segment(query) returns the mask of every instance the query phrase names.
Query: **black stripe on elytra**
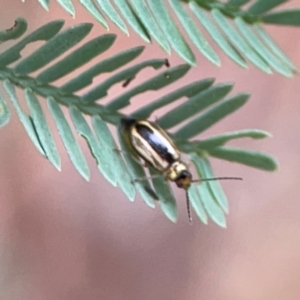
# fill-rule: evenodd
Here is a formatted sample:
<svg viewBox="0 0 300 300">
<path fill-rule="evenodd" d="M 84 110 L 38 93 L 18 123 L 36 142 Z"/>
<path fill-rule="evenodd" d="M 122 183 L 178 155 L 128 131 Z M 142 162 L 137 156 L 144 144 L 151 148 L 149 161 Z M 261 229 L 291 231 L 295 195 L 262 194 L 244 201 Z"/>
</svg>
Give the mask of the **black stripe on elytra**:
<svg viewBox="0 0 300 300">
<path fill-rule="evenodd" d="M 158 142 L 153 139 L 154 134 L 155 134 L 152 129 L 147 126 L 140 124 L 136 124 L 136 129 L 139 134 L 149 143 L 152 148 L 161 158 L 165 160 L 170 164 L 171 164 L 175 161 L 172 153 L 169 152 L 166 146 L 160 143 L 156 143 Z"/>
</svg>

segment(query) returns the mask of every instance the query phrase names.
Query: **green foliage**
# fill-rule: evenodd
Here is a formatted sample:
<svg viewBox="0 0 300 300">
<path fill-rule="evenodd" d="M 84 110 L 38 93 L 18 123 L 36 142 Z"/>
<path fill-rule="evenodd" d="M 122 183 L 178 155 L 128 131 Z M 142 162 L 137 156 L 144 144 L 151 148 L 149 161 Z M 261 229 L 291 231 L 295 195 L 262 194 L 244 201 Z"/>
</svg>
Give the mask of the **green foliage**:
<svg viewBox="0 0 300 300">
<path fill-rule="evenodd" d="M 300 26 L 300 9 L 296 9 L 292 10 L 287 10 L 271 13 L 266 15 L 262 17 L 262 19 L 265 23 L 269 23 L 283 25 L 296 26 Z"/>
<path fill-rule="evenodd" d="M 8 40 L 15 39 L 19 38 L 27 29 L 27 22 L 22 18 L 17 18 L 13 27 L 7 30 L 0 32 L 0 43 L 4 42 Z"/>
<path fill-rule="evenodd" d="M 49 110 L 55 122 L 58 131 L 61 137 L 62 141 L 73 164 L 76 169 L 80 174 L 83 178 L 89 181 L 90 175 L 89 169 L 87 163 L 74 135 L 73 134 L 71 128 L 60 107 L 54 99 L 53 97 L 48 97 L 47 102 Z M 42 144 L 44 149 L 45 144 Z"/>
<path fill-rule="evenodd" d="M 61 165 L 60 158 L 52 133 L 53 129 L 48 126 L 47 115 L 39 102 L 43 99 L 47 101 L 48 107 L 63 143 L 74 166 L 82 177 L 89 181 L 90 172 L 88 165 L 71 127 L 74 127 L 77 133 L 85 139 L 92 155 L 95 159 L 99 170 L 110 183 L 121 188 L 129 200 L 134 201 L 137 191 L 149 207 L 155 207 L 155 200 L 159 200 L 162 211 L 171 221 L 176 222 L 178 214 L 176 202 L 169 184 L 152 168 L 149 172 L 157 177 L 143 180 L 147 173 L 131 152 L 119 127 L 121 117 L 125 117 L 121 110 L 129 106 L 132 97 L 150 90 L 159 90 L 179 80 L 190 70 L 189 64 L 166 68 L 164 59 L 156 59 L 141 62 L 125 67 L 129 63 L 133 63 L 143 52 L 143 46 L 129 49 L 102 60 L 101 55 L 113 46 L 116 36 L 111 34 L 100 36 L 78 46 L 88 35 L 92 28 L 92 24 L 81 24 L 62 30 L 63 21 L 52 21 L 17 41 L 8 49 L 0 54 L 0 78 L 23 126 L 33 143 L 43 156 L 47 159 L 60 171 Z M 185 101 L 159 118 L 156 122 L 166 130 L 175 127 L 180 127 L 172 136 L 176 145 L 190 157 L 200 177 L 215 177 L 208 159 L 211 156 L 269 171 L 276 170 L 276 162 L 271 156 L 253 151 L 223 147 L 233 139 L 248 137 L 258 139 L 269 137 L 268 133 L 258 130 L 244 130 L 222 134 L 200 141 L 189 141 L 189 138 L 196 136 L 245 104 L 249 98 L 249 94 L 228 95 L 233 88 L 233 83 L 215 84 L 213 77 L 188 84 L 150 103 L 142 108 L 132 112 L 131 117 L 148 118 L 157 110 L 184 97 Z M 189 193 L 192 206 L 202 222 L 208 223 L 208 217 L 221 226 L 226 227 L 225 215 L 228 211 L 228 202 L 219 182 L 205 182 L 191 186 Z M 105 104 L 102 103 L 111 88 L 117 84 L 131 80 L 144 68 L 165 69 L 153 77 L 126 89 L 122 95 Z M 3 97 L 0 95 L 0 127 L 9 122 L 10 111 Z M 37 41 L 43 41 L 35 51 L 28 56 L 23 58 L 20 53 L 28 44 Z M 110 77 L 90 88 L 95 77 L 107 72 Z M 25 112 L 19 103 L 22 97 L 19 91 L 24 94 L 28 107 L 29 115 Z M 107 123 L 117 127 L 119 142 L 115 140 Z M 65 77 L 80 67 L 86 69 L 78 76 Z M 62 86 L 51 84 L 58 79 L 65 79 Z M 85 65 L 96 57 L 98 62 L 89 67 Z M 84 87 L 85 93 L 78 94 Z M 21 20 L 22 27 L 27 22 Z M 69 111 L 64 111 L 62 107 L 67 107 Z M 71 118 L 66 117 L 68 112 Z"/>
<path fill-rule="evenodd" d="M 129 200 L 133 201 L 135 197 L 136 193 L 134 185 L 132 185 L 131 178 L 129 173 L 125 162 L 120 152 L 118 151 L 116 142 L 113 137 L 107 125 L 97 114 L 92 117 L 93 128 L 99 141 L 100 147 L 105 149 L 104 152 L 106 154 L 106 158 L 110 168 L 114 171 L 115 178 L 117 183 L 128 198 Z"/>
<path fill-rule="evenodd" d="M 92 155 L 95 159 L 99 170 L 110 183 L 115 186 L 117 185 L 116 177 L 113 170 L 111 163 L 111 150 L 102 140 L 101 135 L 98 142 L 92 130 L 88 124 L 82 113 L 80 112 L 76 106 L 69 106 L 69 112 L 71 117 L 74 125 L 78 134 L 83 137 L 86 141 L 88 145 Z M 101 141 L 103 143 L 100 145 Z M 98 133 L 101 134 L 102 132 Z"/>
<path fill-rule="evenodd" d="M 227 199 L 217 198 L 218 193 L 214 190 L 212 190 L 211 182 L 203 182 L 195 188 L 198 190 L 199 197 L 195 196 L 199 199 L 193 199 L 195 194 L 190 195 L 192 204 L 197 207 L 200 212 L 203 206 L 205 211 L 211 218 L 215 223 L 222 227 L 226 227 L 226 219 L 224 213 L 228 212 L 228 208 Z M 190 157 L 194 164 L 196 168 L 198 174 L 200 178 L 208 178 L 207 175 L 210 176 L 207 171 L 208 163 L 206 159 L 200 157 L 195 153 L 191 153 Z M 216 187 L 217 189 L 220 187 Z"/>
<path fill-rule="evenodd" d="M 53 136 L 47 122 L 46 118 L 39 102 L 35 94 L 29 89 L 25 89 L 25 96 L 30 113 L 30 117 L 32 118 L 32 122 L 36 131 L 37 136 L 48 160 L 60 171 L 61 169 L 61 163 L 59 154 L 54 141 Z"/>
<path fill-rule="evenodd" d="M 129 26 L 146 42 L 156 41 L 165 52 L 170 54 L 172 49 L 186 62 L 191 65 L 196 65 L 196 58 L 190 46 L 191 42 L 201 54 L 215 65 L 220 66 L 221 62 L 215 48 L 217 46 L 234 62 L 243 68 L 247 68 L 246 59 L 259 69 L 268 74 L 274 71 L 291 78 L 297 71 L 295 67 L 264 30 L 265 24 L 270 23 L 280 25 L 300 26 L 300 9 L 280 10 L 280 6 L 288 0 L 230 0 L 226 1 L 216 0 L 97 0 L 95 4 L 93 0 L 79 0 L 83 7 L 105 28 L 109 29 L 108 20 L 114 23 L 122 32 L 129 35 Z M 70 15 L 75 16 L 75 10 L 72 0 L 59 0 L 58 2 Z M 49 0 L 38 0 L 47 11 L 49 8 Z M 211 37 L 215 44 L 209 42 L 207 36 Z M 205 29 L 206 33 L 202 32 L 201 26 Z M 197 18 L 195 22 L 193 17 Z"/>
<path fill-rule="evenodd" d="M 258 152 L 240 149 L 225 147 L 216 147 L 208 150 L 208 152 L 211 156 L 230 161 L 239 163 L 267 171 L 273 171 L 277 169 L 277 164 L 272 158 L 272 157 L 266 154 Z"/>
<path fill-rule="evenodd" d="M 5 125 L 9 122 L 10 118 L 10 110 L 6 103 L 0 94 L 0 127 L 1 127 Z"/>
</svg>

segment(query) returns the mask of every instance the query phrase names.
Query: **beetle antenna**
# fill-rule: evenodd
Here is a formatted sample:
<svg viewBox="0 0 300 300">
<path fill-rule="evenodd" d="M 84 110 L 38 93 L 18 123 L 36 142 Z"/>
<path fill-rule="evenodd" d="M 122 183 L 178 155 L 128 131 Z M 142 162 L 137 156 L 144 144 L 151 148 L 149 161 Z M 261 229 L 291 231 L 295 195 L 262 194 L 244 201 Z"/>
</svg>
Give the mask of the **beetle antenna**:
<svg viewBox="0 0 300 300">
<path fill-rule="evenodd" d="M 190 206 L 190 201 L 188 193 L 188 190 L 186 190 L 186 198 L 187 210 L 189 222 L 192 226 L 192 220 Z"/>
<path fill-rule="evenodd" d="M 203 178 L 196 180 L 192 180 L 192 182 L 210 181 L 219 180 L 243 180 L 243 178 L 239 177 L 217 177 L 213 178 Z"/>
</svg>

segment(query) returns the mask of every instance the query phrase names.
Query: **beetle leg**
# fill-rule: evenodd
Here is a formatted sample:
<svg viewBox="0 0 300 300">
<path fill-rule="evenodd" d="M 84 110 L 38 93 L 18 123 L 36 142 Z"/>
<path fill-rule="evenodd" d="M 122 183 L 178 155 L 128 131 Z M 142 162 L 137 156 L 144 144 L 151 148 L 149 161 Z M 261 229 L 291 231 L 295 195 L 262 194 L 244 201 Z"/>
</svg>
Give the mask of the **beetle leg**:
<svg viewBox="0 0 300 300">
<path fill-rule="evenodd" d="M 160 177 L 163 175 L 160 174 L 156 174 L 152 176 L 148 176 L 137 178 L 132 180 L 132 183 L 146 180 Z"/>
<path fill-rule="evenodd" d="M 117 148 L 116 147 L 113 151 L 117 152 L 117 153 L 130 156 L 135 162 L 145 167 L 149 167 L 147 165 L 142 163 L 141 161 L 131 154 L 130 153 Z"/>
<path fill-rule="evenodd" d="M 143 186 L 145 190 L 155 201 L 159 201 L 159 198 L 153 189 L 148 185 L 145 185 Z"/>
</svg>

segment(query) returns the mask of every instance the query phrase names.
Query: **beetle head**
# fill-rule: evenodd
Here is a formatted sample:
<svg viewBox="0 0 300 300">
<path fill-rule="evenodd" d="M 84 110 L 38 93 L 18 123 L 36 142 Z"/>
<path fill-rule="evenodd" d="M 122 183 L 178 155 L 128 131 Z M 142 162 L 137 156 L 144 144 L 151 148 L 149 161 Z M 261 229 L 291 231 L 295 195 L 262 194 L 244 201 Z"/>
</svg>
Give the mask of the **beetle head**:
<svg viewBox="0 0 300 300">
<path fill-rule="evenodd" d="M 177 187 L 182 188 L 186 190 L 189 188 L 192 181 L 192 175 L 188 170 L 184 170 L 180 172 L 180 173 L 175 180 Z"/>
</svg>

